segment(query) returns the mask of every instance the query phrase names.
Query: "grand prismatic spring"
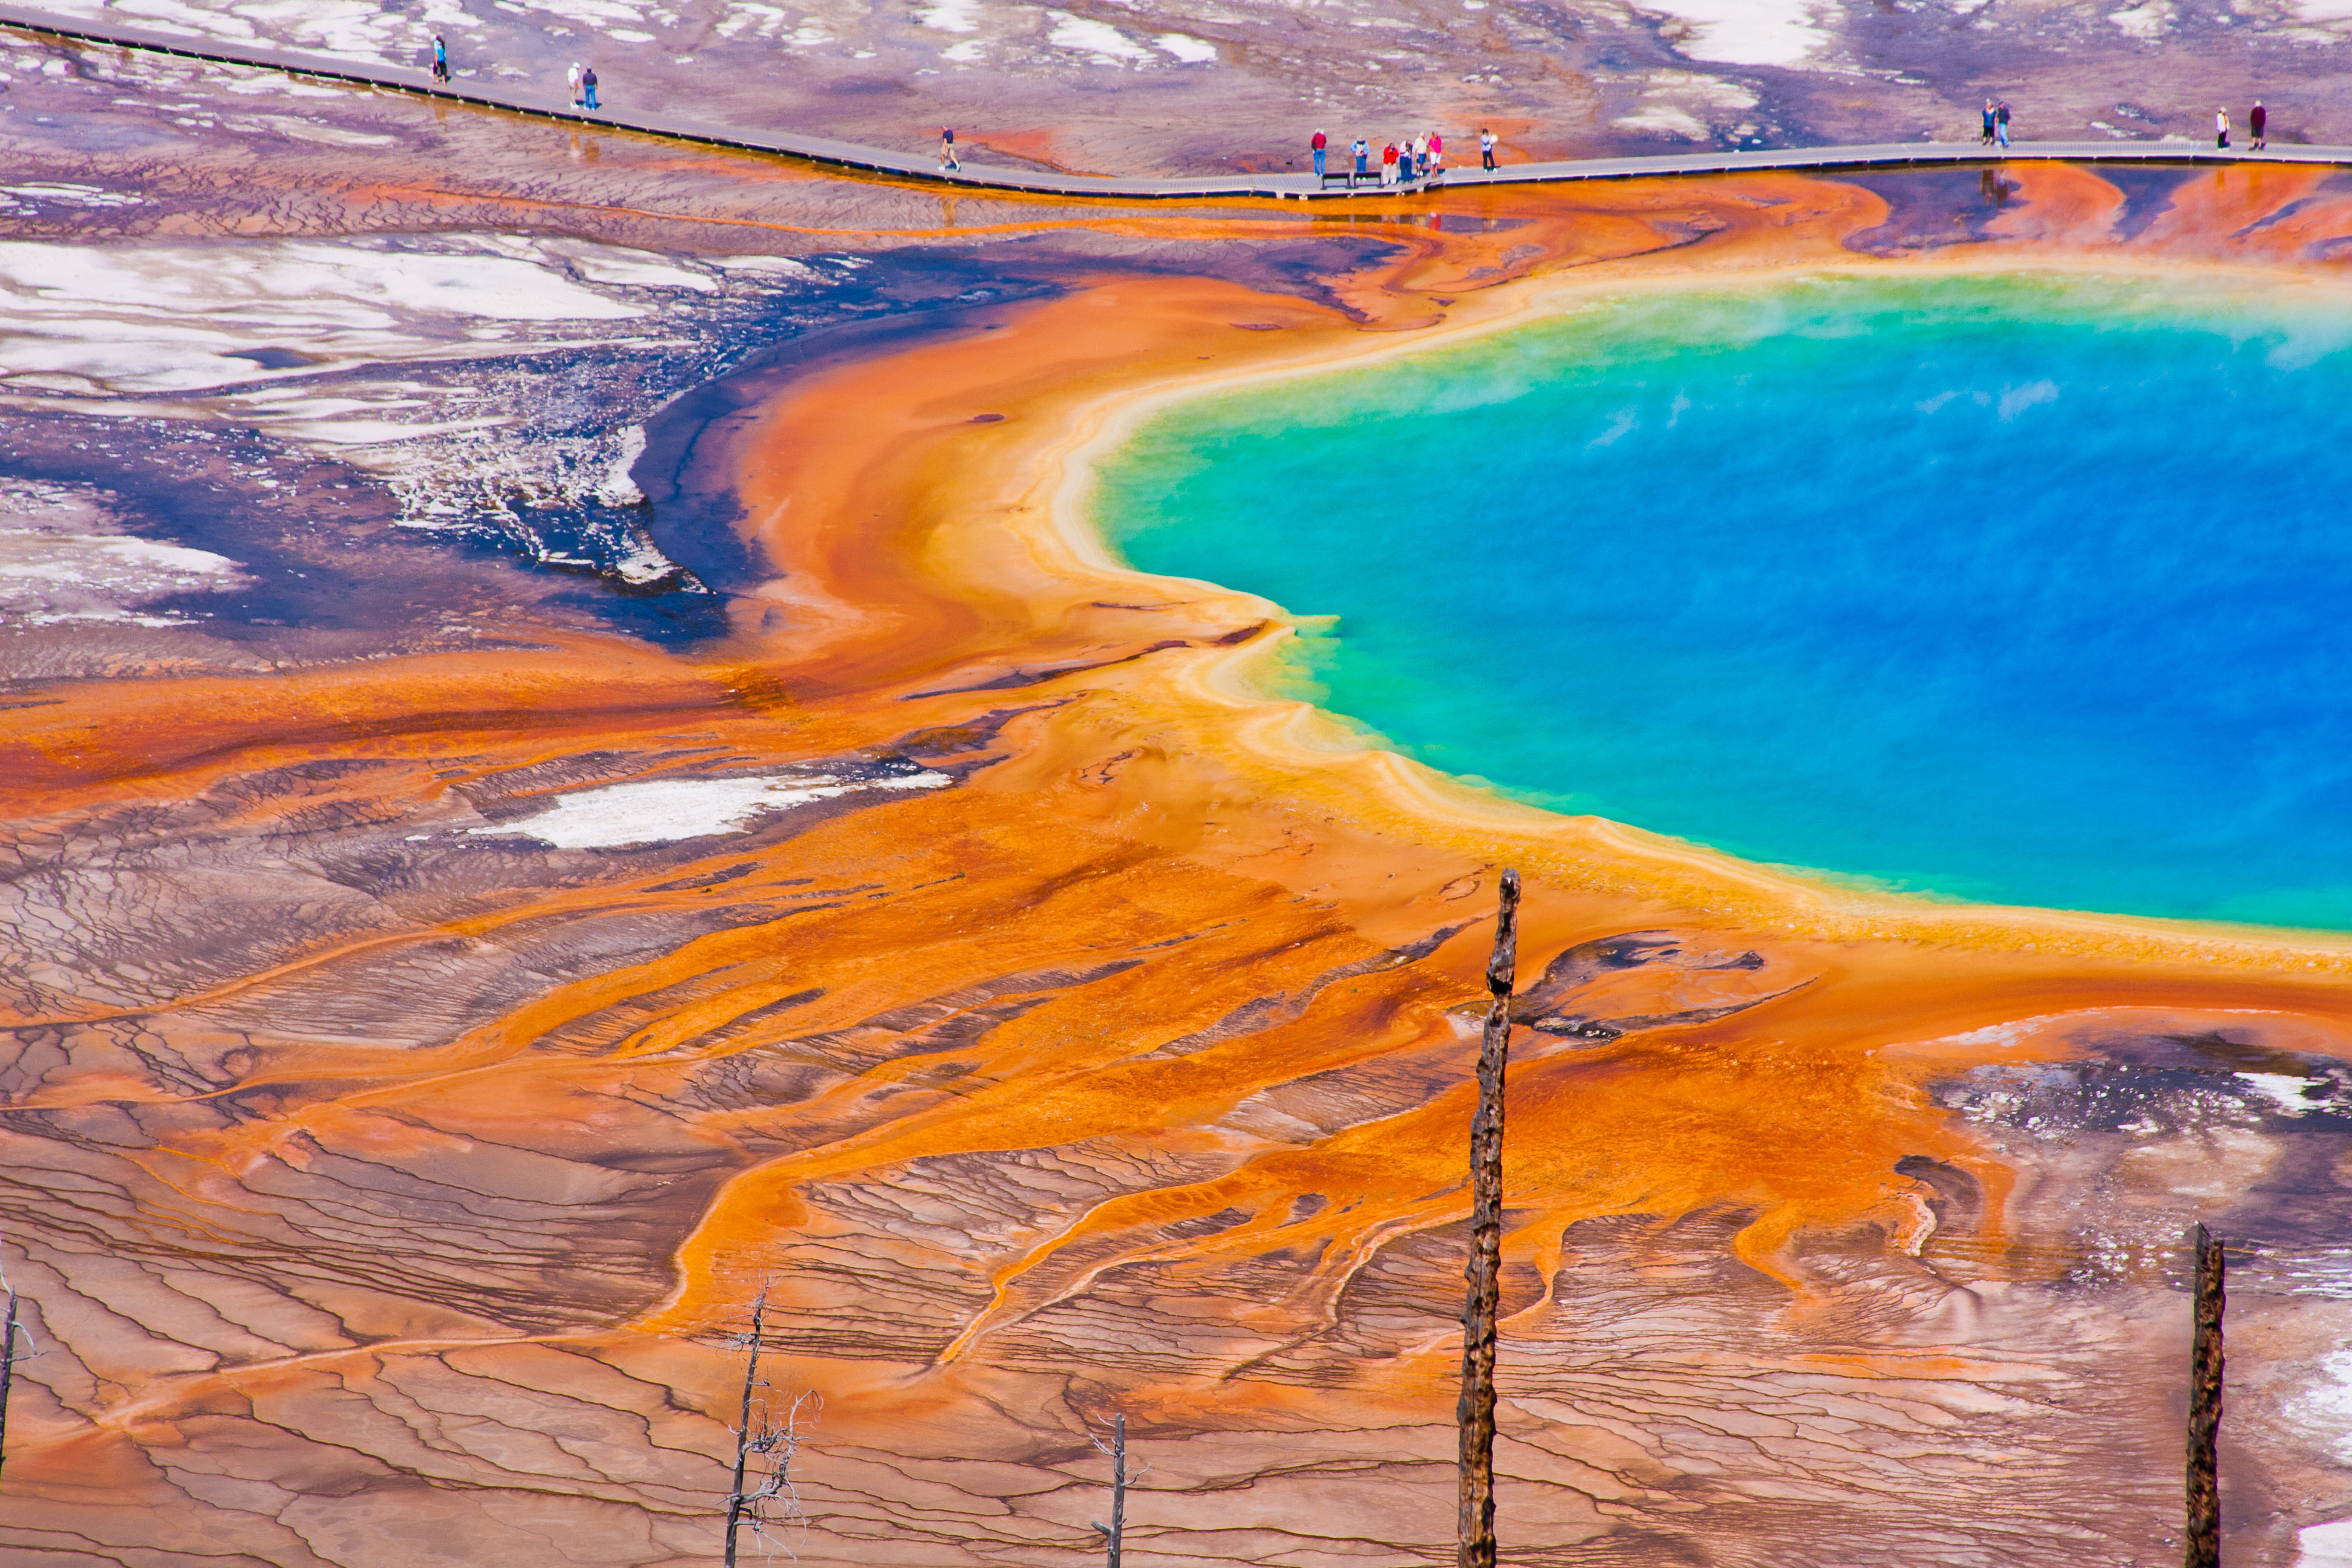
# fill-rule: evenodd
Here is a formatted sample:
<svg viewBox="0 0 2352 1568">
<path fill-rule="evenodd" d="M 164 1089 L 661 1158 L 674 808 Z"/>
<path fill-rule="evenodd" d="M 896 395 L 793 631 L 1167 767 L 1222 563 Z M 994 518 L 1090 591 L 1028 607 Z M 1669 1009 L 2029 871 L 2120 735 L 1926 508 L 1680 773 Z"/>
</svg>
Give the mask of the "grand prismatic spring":
<svg viewBox="0 0 2352 1568">
<path fill-rule="evenodd" d="M 2352 1563 L 2352 838 L 2346 831 L 2352 187 L 2334 165 L 1998 164 L 1134 203 L 948 188 L 24 31 L 0 31 L 0 786 L 7 815 L 0 1254 L 22 1312 L 0 1470 L 0 1564 L 396 1568 L 719 1562 L 755 1300 L 768 1405 L 802 1404 L 788 1490 L 741 1559 L 917 1568 L 1070 1568 L 1104 1560 L 1112 1424 L 1130 1446 L 1123 1557 L 1134 1568 L 1402 1568 L 1453 1562 L 1468 1123 L 1501 871 L 1524 877 L 1505 1180 L 1497 1466 L 1501 1561 L 1518 1565 L 2137 1565 L 2180 1561 L 2192 1222 L 2232 1248 L 2221 1531 L 2233 1566 Z M 709 121 L 852 137 L 921 157 L 950 121 L 976 162 L 1169 176 L 1297 165 L 1307 133 L 1496 127 L 1507 160 L 1932 136 L 1972 142 L 1988 93 L 2038 135 L 2210 141 L 2210 103 L 2268 93 L 2281 140 L 2352 142 L 2334 10 L 1489 6 L 1012 6 L 158 4 L 124 20 L 412 72 L 438 30 L 463 80 L 553 84 L 588 59 L 615 108 L 694 100 Z"/>
</svg>

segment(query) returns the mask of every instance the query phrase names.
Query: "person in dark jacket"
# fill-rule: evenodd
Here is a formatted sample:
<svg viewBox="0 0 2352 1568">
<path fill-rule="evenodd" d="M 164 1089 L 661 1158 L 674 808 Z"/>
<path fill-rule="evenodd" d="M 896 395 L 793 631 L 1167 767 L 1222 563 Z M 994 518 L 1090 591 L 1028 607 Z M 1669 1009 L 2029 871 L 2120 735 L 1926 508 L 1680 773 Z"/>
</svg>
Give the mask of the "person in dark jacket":
<svg viewBox="0 0 2352 1568">
<path fill-rule="evenodd" d="M 582 88 L 583 95 L 583 107 L 591 112 L 599 110 L 598 94 L 598 77 L 592 65 L 583 73 L 582 79 Z"/>
<path fill-rule="evenodd" d="M 960 168 L 955 147 L 955 134 L 952 128 L 943 128 L 941 133 L 941 169 L 946 172 L 958 172 Z"/>
<path fill-rule="evenodd" d="M 2260 100 L 2255 100 L 2249 116 L 2249 128 L 2251 145 L 2253 150 L 2263 150 L 2266 144 L 2267 111 Z"/>
<path fill-rule="evenodd" d="M 1997 104 L 1995 113 L 1995 130 L 1998 145 L 2005 150 L 2010 146 L 2011 113 L 2011 106 L 2003 100 Z"/>
</svg>

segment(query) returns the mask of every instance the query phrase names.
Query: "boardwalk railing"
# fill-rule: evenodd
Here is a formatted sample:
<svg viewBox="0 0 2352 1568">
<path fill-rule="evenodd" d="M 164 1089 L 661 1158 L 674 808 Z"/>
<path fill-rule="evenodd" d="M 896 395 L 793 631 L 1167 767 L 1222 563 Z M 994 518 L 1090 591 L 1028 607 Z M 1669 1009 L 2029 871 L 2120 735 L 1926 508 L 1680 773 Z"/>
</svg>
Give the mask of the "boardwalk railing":
<svg viewBox="0 0 2352 1568">
<path fill-rule="evenodd" d="M 1117 200 L 1231 198 L 1341 199 L 1408 195 L 1428 190 L 1431 181 L 1381 186 L 1376 174 L 1352 175 L 1352 165 L 1326 174 L 1251 173 L 1168 178 L 1104 176 L 967 163 L 944 171 L 929 148 L 909 153 L 797 133 L 707 125 L 657 110 L 614 107 L 590 112 L 547 93 L 490 83 L 438 84 L 423 66 L 411 69 L 226 42 L 101 19 L 59 16 L 0 0 L 0 27 L 84 44 L 135 49 L 213 63 L 268 69 L 610 131 L 643 132 L 714 148 L 787 156 L 820 165 L 953 187 Z M 1444 172 L 1445 188 L 1780 170 L 1828 172 L 2046 162 L 2089 163 L 2228 164 L 2243 163 L 2352 165 L 2352 147 L 2275 145 L 2260 152 L 2179 141 L 2106 141 L 2095 142 L 2021 142 L 2004 150 L 1969 143 L 1924 142 L 1727 152 L 1704 149 L 1658 155 L 1510 164 L 1494 171 L 1464 167 Z M 602 83 L 608 96 L 625 96 L 628 85 L 617 79 Z"/>
</svg>

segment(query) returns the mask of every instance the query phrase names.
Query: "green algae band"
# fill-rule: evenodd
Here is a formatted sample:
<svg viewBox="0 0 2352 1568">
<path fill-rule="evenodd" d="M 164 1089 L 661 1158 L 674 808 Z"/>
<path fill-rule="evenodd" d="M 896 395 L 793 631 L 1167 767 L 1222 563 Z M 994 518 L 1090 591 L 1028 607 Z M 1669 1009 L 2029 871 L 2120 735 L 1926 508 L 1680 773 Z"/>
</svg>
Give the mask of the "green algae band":
<svg viewBox="0 0 2352 1568">
<path fill-rule="evenodd" d="M 1337 622 L 1312 640 L 1318 699 L 1425 763 L 1565 811 L 1594 813 L 1759 860 L 1968 900 L 2352 930 L 2352 296 L 2255 297 L 2217 275 L 1821 280 L 1750 292 L 1635 295 L 1415 355 L 1199 398 L 1162 411 L 1101 467 L 1092 509 L 1104 535 L 1141 570 L 1218 582 Z"/>
</svg>

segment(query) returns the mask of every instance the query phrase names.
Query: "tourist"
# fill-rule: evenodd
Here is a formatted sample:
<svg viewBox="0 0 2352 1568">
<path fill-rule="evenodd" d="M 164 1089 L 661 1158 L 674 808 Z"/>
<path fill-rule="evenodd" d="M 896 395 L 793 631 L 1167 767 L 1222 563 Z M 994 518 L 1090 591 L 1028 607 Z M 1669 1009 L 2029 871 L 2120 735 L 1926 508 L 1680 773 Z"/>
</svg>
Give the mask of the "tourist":
<svg viewBox="0 0 2352 1568">
<path fill-rule="evenodd" d="M 1993 99 L 1988 98 L 1983 102 L 1980 129 L 1980 146 L 1991 146 L 1995 144 L 1996 133 L 1996 106 Z"/>
<path fill-rule="evenodd" d="M 1369 143 L 1365 138 L 1360 136 L 1354 140 L 1351 148 L 1354 174 L 1360 176 L 1368 173 Z"/>
<path fill-rule="evenodd" d="M 955 135 L 952 128 L 943 128 L 941 133 L 941 150 L 940 154 L 941 167 L 944 172 L 960 172 L 960 164 L 956 156 Z"/>
<path fill-rule="evenodd" d="M 1425 178 L 1429 171 L 1429 134 L 1424 132 L 1413 138 L 1410 145 L 1413 177 Z"/>
<path fill-rule="evenodd" d="M 2261 151 L 2266 148 L 2267 112 L 2258 99 L 2252 105 L 2249 118 L 2250 141 L 2252 150 Z"/>
<path fill-rule="evenodd" d="M 573 107 L 579 107 L 582 101 L 582 83 L 583 76 L 583 66 L 579 62 L 572 62 L 570 67 L 567 75 L 568 102 Z"/>
<path fill-rule="evenodd" d="M 1432 174 L 1442 174 L 1444 155 L 1444 143 L 1442 133 L 1433 132 L 1429 136 L 1428 150 Z"/>
<path fill-rule="evenodd" d="M 1397 182 L 1400 149 L 1393 143 L 1384 144 L 1381 183 L 1384 185 L 1394 185 Z"/>
<path fill-rule="evenodd" d="M 2216 149 L 2225 150 L 2229 147 L 2231 129 L 2230 116 L 2225 107 L 2216 110 L 2215 119 Z"/>
<path fill-rule="evenodd" d="M 450 79 L 450 75 L 446 41 L 442 36 L 436 34 L 432 41 L 434 58 L 432 70 L 433 77 L 436 83 L 446 86 Z"/>
<path fill-rule="evenodd" d="M 1496 167 L 1496 152 L 1497 143 L 1496 134 L 1488 128 L 1482 128 L 1479 139 L 1483 170 L 1493 173 Z"/>
<path fill-rule="evenodd" d="M 1324 132 L 1318 128 L 1314 133 L 1310 142 L 1314 173 L 1319 181 L 1326 174 L 1326 167 L 1328 141 Z"/>
<path fill-rule="evenodd" d="M 1995 114 L 1997 143 L 2001 149 L 2006 150 L 2011 146 L 2011 107 L 2005 100 L 1997 103 Z"/>
<path fill-rule="evenodd" d="M 591 112 L 599 110 L 598 94 L 598 78 L 592 66 L 584 69 L 582 79 L 582 89 L 583 96 L 583 107 Z"/>
</svg>

